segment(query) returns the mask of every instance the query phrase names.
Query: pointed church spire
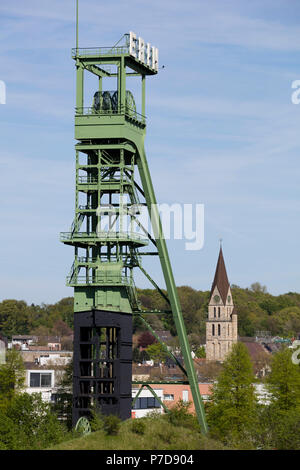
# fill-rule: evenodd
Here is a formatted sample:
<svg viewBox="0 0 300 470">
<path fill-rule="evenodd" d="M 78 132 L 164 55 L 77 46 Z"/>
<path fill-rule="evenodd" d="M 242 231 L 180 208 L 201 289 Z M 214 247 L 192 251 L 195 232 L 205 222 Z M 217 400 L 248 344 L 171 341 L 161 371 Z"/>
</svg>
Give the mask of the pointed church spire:
<svg viewBox="0 0 300 470">
<path fill-rule="evenodd" d="M 228 279 L 224 260 L 223 255 L 221 242 L 220 244 L 220 249 L 215 275 L 212 286 L 211 291 L 210 298 L 212 297 L 215 287 L 217 287 L 222 299 L 222 300 L 225 305 L 226 301 L 226 297 L 228 293 L 228 290 L 230 286 Z"/>
</svg>

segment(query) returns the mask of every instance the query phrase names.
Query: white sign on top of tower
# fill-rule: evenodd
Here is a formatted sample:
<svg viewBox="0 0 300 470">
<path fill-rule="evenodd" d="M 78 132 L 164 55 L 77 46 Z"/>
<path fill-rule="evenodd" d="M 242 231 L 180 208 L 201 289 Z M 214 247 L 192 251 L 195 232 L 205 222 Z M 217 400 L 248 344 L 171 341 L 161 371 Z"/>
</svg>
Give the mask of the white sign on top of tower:
<svg viewBox="0 0 300 470">
<path fill-rule="evenodd" d="M 154 47 L 150 43 L 146 43 L 141 37 L 137 38 L 135 33 L 131 32 L 129 34 L 130 43 L 129 41 L 129 51 L 130 55 L 131 55 L 139 60 L 152 69 L 158 72 L 158 48 Z"/>
</svg>

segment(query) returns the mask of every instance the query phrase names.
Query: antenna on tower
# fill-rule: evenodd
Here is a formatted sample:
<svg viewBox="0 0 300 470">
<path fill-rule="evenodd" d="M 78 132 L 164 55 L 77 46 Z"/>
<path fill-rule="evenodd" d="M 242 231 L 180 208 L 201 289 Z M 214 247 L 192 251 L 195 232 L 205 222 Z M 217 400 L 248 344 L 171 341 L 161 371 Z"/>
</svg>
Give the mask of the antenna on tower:
<svg viewBox="0 0 300 470">
<path fill-rule="evenodd" d="M 78 29 L 79 15 L 79 0 L 76 0 L 76 56 L 78 52 L 78 31 L 79 27 Z"/>
</svg>

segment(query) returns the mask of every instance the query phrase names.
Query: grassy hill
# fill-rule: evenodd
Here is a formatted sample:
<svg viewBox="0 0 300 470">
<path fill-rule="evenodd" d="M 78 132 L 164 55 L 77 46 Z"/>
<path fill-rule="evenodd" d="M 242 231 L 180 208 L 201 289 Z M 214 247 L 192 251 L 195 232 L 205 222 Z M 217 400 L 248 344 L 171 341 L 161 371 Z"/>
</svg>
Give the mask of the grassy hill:
<svg viewBox="0 0 300 470">
<path fill-rule="evenodd" d="M 129 420 L 122 422 L 117 435 L 109 435 L 103 430 L 96 431 L 87 436 L 71 439 L 51 448 L 51 450 L 220 450 L 225 449 L 221 443 L 202 436 L 194 420 L 189 420 L 184 424 L 179 425 L 179 421 L 170 422 L 170 417 L 166 415 L 142 418 L 135 420 Z"/>
</svg>

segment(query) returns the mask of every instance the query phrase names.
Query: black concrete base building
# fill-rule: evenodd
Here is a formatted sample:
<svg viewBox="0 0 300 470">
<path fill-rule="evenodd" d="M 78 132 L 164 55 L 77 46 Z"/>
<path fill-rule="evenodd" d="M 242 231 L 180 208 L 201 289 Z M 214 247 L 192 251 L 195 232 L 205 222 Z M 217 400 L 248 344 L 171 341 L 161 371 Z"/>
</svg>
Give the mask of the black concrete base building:
<svg viewBox="0 0 300 470">
<path fill-rule="evenodd" d="M 104 415 L 115 414 L 123 420 L 130 418 L 132 399 L 131 393 L 132 375 L 132 315 L 127 313 L 95 310 L 74 313 L 74 348 L 73 389 L 73 406 L 72 421 L 74 427 L 81 416 L 90 418 L 91 408 L 98 407 Z"/>
</svg>

